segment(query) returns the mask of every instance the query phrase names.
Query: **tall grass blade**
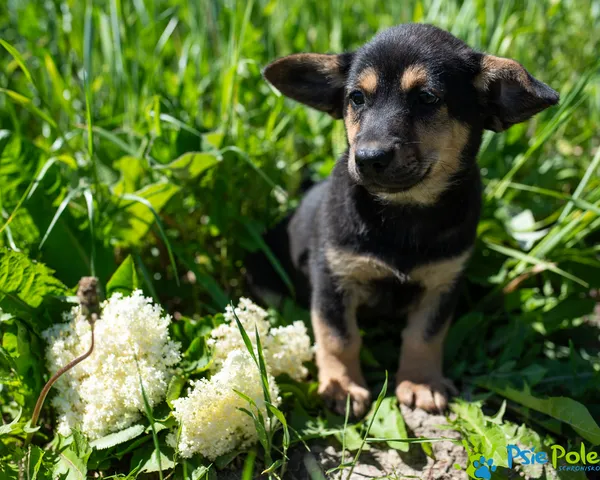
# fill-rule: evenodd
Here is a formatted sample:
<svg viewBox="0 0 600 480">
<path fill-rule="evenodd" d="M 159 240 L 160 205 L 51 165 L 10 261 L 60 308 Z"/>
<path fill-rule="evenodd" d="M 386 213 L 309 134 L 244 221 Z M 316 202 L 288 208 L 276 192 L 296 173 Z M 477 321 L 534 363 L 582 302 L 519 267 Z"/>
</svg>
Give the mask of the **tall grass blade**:
<svg viewBox="0 0 600 480">
<path fill-rule="evenodd" d="M 74 198 L 81 193 L 82 187 L 77 187 L 69 192 L 65 197 L 60 204 L 43 237 L 39 245 L 39 250 L 41 250 L 46 241 L 53 229 L 56 223 L 62 214 L 65 209 Z"/>
<path fill-rule="evenodd" d="M 91 243 L 90 266 L 90 275 L 94 277 L 96 276 L 95 264 L 96 254 L 94 222 L 94 212 L 93 195 L 90 189 L 86 188 L 83 193 L 86 203 L 87 208 L 89 225 Z"/>
<path fill-rule="evenodd" d="M 155 426 L 155 421 L 152 409 L 148 400 L 143 383 L 141 373 L 137 359 L 136 360 L 136 365 L 138 372 L 138 376 L 142 395 L 144 404 L 144 411 L 147 418 L 150 424 L 155 451 L 157 458 L 158 468 L 158 472 L 160 480 L 164 480 L 160 447 L 158 437 Z"/>
<path fill-rule="evenodd" d="M 0 39 L 0 45 L 2 45 L 14 59 L 17 63 L 26 77 L 29 82 L 30 83 L 35 86 L 32 76 L 30 72 L 26 66 L 23 58 L 17 49 L 15 48 L 9 43 L 2 39 Z"/>
</svg>

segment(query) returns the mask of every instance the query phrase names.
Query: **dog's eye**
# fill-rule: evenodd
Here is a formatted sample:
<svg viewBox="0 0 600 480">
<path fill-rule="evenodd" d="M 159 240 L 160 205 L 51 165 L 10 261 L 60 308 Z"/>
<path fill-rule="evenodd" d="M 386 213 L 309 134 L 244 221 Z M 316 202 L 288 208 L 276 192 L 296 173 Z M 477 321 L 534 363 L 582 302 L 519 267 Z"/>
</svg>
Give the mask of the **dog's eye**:
<svg viewBox="0 0 600 480">
<path fill-rule="evenodd" d="M 428 91 L 421 91 L 419 94 L 419 99 L 420 103 L 430 105 L 437 103 L 439 101 L 439 97 L 438 97 L 434 94 Z"/>
<path fill-rule="evenodd" d="M 364 105 L 365 101 L 365 97 L 363 93 L 359 90 L 355 90 L 350 93 L 349 98 L 352 103 L 357 106 L 361 106 Z"/>
</svg>

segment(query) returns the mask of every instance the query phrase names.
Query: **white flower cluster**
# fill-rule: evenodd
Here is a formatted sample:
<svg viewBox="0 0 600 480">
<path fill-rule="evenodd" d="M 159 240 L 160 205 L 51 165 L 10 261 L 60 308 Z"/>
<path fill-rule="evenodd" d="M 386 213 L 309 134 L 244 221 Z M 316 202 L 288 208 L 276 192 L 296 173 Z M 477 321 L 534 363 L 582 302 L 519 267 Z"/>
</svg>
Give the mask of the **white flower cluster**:
<svg viewBox="0 0 600 480">
<path fill-rule="evenodd" d="M 258 367 L 248 352 L 236 323 L 233 308 L 227 307 L 225 314 L 226 323 L 214 329 L 208 342 L 213 350 L 212 378 L 195 382 L 188 397 L 174 401 L 174 415 L 182 427 L 178 446 L 181 457 L 190 457 L 196 452 L 211 460 L 236 448 L 243 448 L 259 440 L 252 418 L 238 408 L 244 408 L 255 411 L 234 389 L 251 398 L 267 420 L 261 381 Z M 302 363 L 311 359 L 313 352 L 305 325 L 299 321 L 287 327 L 270 328 L 267 312 L 247 299 L 241 298 L 235 313 L 246 331 L 256 352 L 256 330 L 259 335 L 268 372 L 270 395 L 274 406 L 279 404 L 278 390 L 273 377 L 285 373 L 298 380 L 306 376 L 307 371 Z M 176 439 L 171 437 L 170 441 L 174 446 Z"/>
<path fill-rule="evenodd" d="M 211 461 L 223 454 L 238 448 L 245 448 L 255 443 L 259 439 L 253 419 L 238 408 L 243 408 L 256 412 L 256 408 L 234 391 L 236 390 L 251 398 L 267 421 L 266 409 L 260 376 L 258 367 L 248 352 L 238 349 L 229 353 L 219 372 L 213 375 L 210 380 L 204 379 L 192 383 L 193 388 L 188 396 L 174 401 L 174 415 L 181 426 L 178 449 L 181 456 L 187 458 L 198 452 Z M 272 403 L 277 406 L 280 402 L 279 393 L 273 377 L 269 374 L 268 381 Z M 175 435 L 170 435 L 169 442 L 174 445 L 176 441 Z"/>
<path fill-rule="evenodd" d="M 235 312 L 231 306 L 227 306 L 224 316 L 226 322 L 213 330 L 207 343 L 213 348 L 213 358 L 212 371 L 218 371 L 231 351 L 247 349 L 235 321 L 236 316 L 246 331 L 256 353 L 256 330 L 259 335 L 267 368 L 272 375 L 288 374 L 292 378 L 299 381 L 303 379 L 308 373 L 303 363 L 312 359 L 313 351 L 305 324 L 301 321 L 297 321 L 288 326 L 270 328 L 267 312 L 246 298 L 241 298 Z"/>
<path fill-rule="evenodd" d="M 129 298 L 116 293 L 103 304 L 101 317 L 95 323 L 95 347 L 92 355 L 60 377 L 55 386 L 58 392 L 54 397 L 52 403 L 59 413 L 59 434 L 68 435 L 75 426 L 84 432 L 91 440 L 129 426 L 141 416 L 144 406 L 140 380 L 151 406 L 163 401 L 172 373 L 172 367 L 181 360 L 180 345 L 170 340 L 168 332 L 171 317 L 163 314 L 161 307 L 152 303 L 151 299 L 143 296 L 141 291 L 135 290 Z M 47 368 L 53 373 L 89 349 L 91 338 L 91 326 L 82 314 L 78 306 L 64 317 L 69 322 L 54 325 L 42 334 L 49 345 L 46 354 Z"/>
</svg>

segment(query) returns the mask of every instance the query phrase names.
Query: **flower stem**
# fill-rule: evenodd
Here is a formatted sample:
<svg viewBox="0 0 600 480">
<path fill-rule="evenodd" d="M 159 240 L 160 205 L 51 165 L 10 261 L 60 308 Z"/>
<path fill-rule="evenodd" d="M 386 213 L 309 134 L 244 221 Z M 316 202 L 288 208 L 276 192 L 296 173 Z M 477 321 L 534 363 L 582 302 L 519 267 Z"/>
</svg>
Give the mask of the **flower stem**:
<svg viewBox="0 0 600 480">
<path fill-rule="evenodd" d="M 45 399 L 52 386 L 61 376 L 91 355 L 94 348 L 94 327 L 96 314 L 92 314 L 92 319 L 90 320 L 91 328 L 91 342 L 90 347 L 87 352 L 76 358 L 57 371 L 47 382 L 41 392 L 37 400 L 33 413 L 31 421 L 31 429 L 36 427 Z M 31 441 L 34 432 L 29 433 L 25 443 L 25 448 L 27 448 Z"/>
<path fill-rule="evenodd" d="M 92 354 L 94 347 L 94 329 L 95 323 L 98 317 L 99 307 L 97 284 L 99 280 L 95 277 L 82 277 L 79 282 L 79 286 L 77 294 L 82 311 L 91 325 L 91 341 L 90 346 L 87 352 L 76 358 L 58 370 L 47 382 L 41 392 L 37 400 L 33 413 L 31 421 L 31 427 L 33 430 L 36 426 L 46 397 L 54 383 L 65 373 L 73 368 Z M 33 431 L 28 434 L 23 448 L 27 449 L 32 440 L 34 432 Z"/>
</svg>

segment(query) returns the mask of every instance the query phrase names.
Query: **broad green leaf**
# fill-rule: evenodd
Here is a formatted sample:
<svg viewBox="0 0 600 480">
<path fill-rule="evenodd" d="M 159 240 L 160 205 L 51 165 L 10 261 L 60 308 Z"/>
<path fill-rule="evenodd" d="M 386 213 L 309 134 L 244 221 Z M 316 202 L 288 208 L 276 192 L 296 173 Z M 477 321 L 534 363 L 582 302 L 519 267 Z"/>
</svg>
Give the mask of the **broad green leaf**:
<svg viewBox="0 0 600 480">
<path fill-rule="evenodd" d="M 482 383 L 482 386 L 491 390 L 508 399 L 518 403 L 524 406 L 545 414 L 571 426 L 576 432 L 593 445 L 600 445 L 600 428 L 585 406 L 578 402 L 568 397 L 552 397 L 545 399 L 537 398 L 531 395 L 527 388 L 522 391 L 517 390 L 510 387 L 503 387 L 488 383 Z"/>
<path fill-rule="evenodd" d="M 507 448 L 507 439 L 500 426 L 487 419 L 482 411 L 480 403 L 469 403 L 462 401 L 457 401 L 450 406 L 452 410 L 459 417 L 455 420 L 454 424 L 468 436 L 469 440 L 474 446 L 477 451 L 488 458 L 492 458 L 497 466 L 508 466 Z"/>
<path fill-rule="evenodd" d="M 67 291 L 66 287 L 57 279 L 53 275 L 53 271 L 44 265 L 30 260 L 25 254 L 5 249 L 0 249 L 0 308 L 9 313 L 17 314 L 24 311 L 30 313 L 34 309 L 40 306 L 45 297 L 64 295 Z"/>
<path fill-rule="evenodd" d="M 221 148 L 224 138 L 224 134 L 221 132 L 211 132 L 202 135 L 203 140 L 209 145 L 213 148 L 217 149 Z"/>
<path fill-rule="evenodd" d="M 214 154 L 193 152 L 194 153 L 187 153 L 183 155 L 161 168 L 167 169 L 173 172 L 173 174 L 180 178 L 187 180 L 192 180 L 208 169 L 220 162 L 220 158 Z"/>
<path fill-rule="evenodd" d="M 113 186 L 113 192 L 117 195 L 121 195 L 125 193 L 131 193 L 137 190 L 140 185 L 140 181 L 143 177 L 144 171 L 144 162 L 139 158 L 132 156 L 123 156 L 114 162 L 113 167 L 120 171 L 121 177 L 117 183 Z"/>
<path fill-rule="evenodd" d="M 134 425 L 118 432 L 113 433 L 100 438 L 90 443 L 93 448 L 100 450 L 107 449 L 128 441 L 137 437 L 143 433 L 146 428 L 142 425 Z"/>
<path fill-rule="evenodd" d="M 73 442 L 72 440 L 71 446 L 79 458 L 86 459 L 91 455 L 92 450 L 86 436 L 82 432 L 78 430 L 74 429 L 72 435 Z"/>
<path fill-rule="evenodd" d="M 370 431 L 370 436 L 383 439 L 388 438 L 402 439 L 408 437 L 406 428 L 402 414 L 397 405 L 396 397 L 388 397 L 383 400 L 379 409 L 373 421 Z M 388 441 L 387 444 L 390 448 L 405 452 L 409 451 L 409 444 L 405 442 L 392 441 Z M 371 416 L 367 417 L 368 422 Z"/>
<path fill-rule="evenodd" d="M 0 383 L 4 384 L 5 382 L 9 382 L 12 374 L 17 373 L 17 366 L 14 360 L 6 350 L 2 347 L 0 342 Z M 0 427 L 0 435 L 2 432 L 2 427 Z M 0 312 L 0 316 L 2 316 L 1 310 Z"/>
<path fill-rule="evenodd" d="M 2 331 L 2 348 L 11 360 L 9 365 L 15 371 L 11 377 L 15 380 L 14 389 L 12 381 L 5 384 L 8 392 L 19 406 L 24 407 L 26 411 L 32 407 L 37 397 L 33 392 L 39 392 L 44 385 L 43 380 L 44 364 L 43 357 L 44 343 L 33 330 L 42 330 L 41 321 L 36 314 L 36 324 L 27 324 L 23 321 L 15 320 L 11 325 L 3 326 Z"/>
<path fill-rule="evenodd" d="M 156 449 L 151 450 L 145 449 L 137 456 L 132 459 L 132 464 L 135 463 L 140 465 L 140 472 L 145 472 L 149 473 L 163 471 L 173 468 L 175 465 L 170 456 L 163 452 Z"/>
<path fill-rule="evenodd" d="M 31 445 L 28 453 L 29 457 L 28 459 L 27 466 L 28 480 L 38 480 L 38 475 L 42 466 L 45 453 L 42 449 L 35 445 Z"/>
<path fill-rule="evenodd" d="M 184 385 L 185 385 L 186 379 L 184 376 L 176 375 L 172 377 L 167 390 L 166 399 L 169 406 L 173 409 L 173 401 L 179 398 Z"/>
<path fill-rule="evenodd" d="M 231 462 L 241 454 L 241 450 L 233 450 L 233 451 L 223 454 L 217 457 L 214 462 L 215 466 L 219 469 L 222 469 L 226 467 L 231 464 Z"/>
<path fill-rule="evenodd" d="M 155 221 L 155 217 L 152 211 L 145 205 L 137 201 L 123 200 L 124 205 L 123 218 L 125 225 L 121 227 L 119 236 L 126 244 L 133 245 L 139 245 L 150 228 Z M 147 186 L 136 192 L 135 196 L 146 200 L 152 207 L 156 213 L 159 213 L 166 204 L 181 188 L 169 183 L 155 183 Z"/>
<path fill-rule="evenodd" d="M 206 343 L 205 338 L 199 336 L 194 338 L 184 354 L 184 358 L 187 362 L 185 369 L 186 371 L 190 371 L 196 374 L 206 371 L 212 363 L 212 355 L 210 350 Z"/>
<path fill-rule="evenodd" d="M 59 478 L 62 480 L 87 480 L 87 458 L 80 458 L 74 450 L 70 447 L 68 447 L 57 454 L 57 461 L 54 466 L 53 473 L 53 478 Z"/>
<path fill-rule="evenodd" d="M 132 293 L 135 289 L 139 288 L 139 282 L 134 261 L 130 254 L 121 264 L 108 282 L 106 289 L 107 290 L 106 294 L 108 298 L 114 293 L 119 292 L 126 296 Z"/>
</svg>

